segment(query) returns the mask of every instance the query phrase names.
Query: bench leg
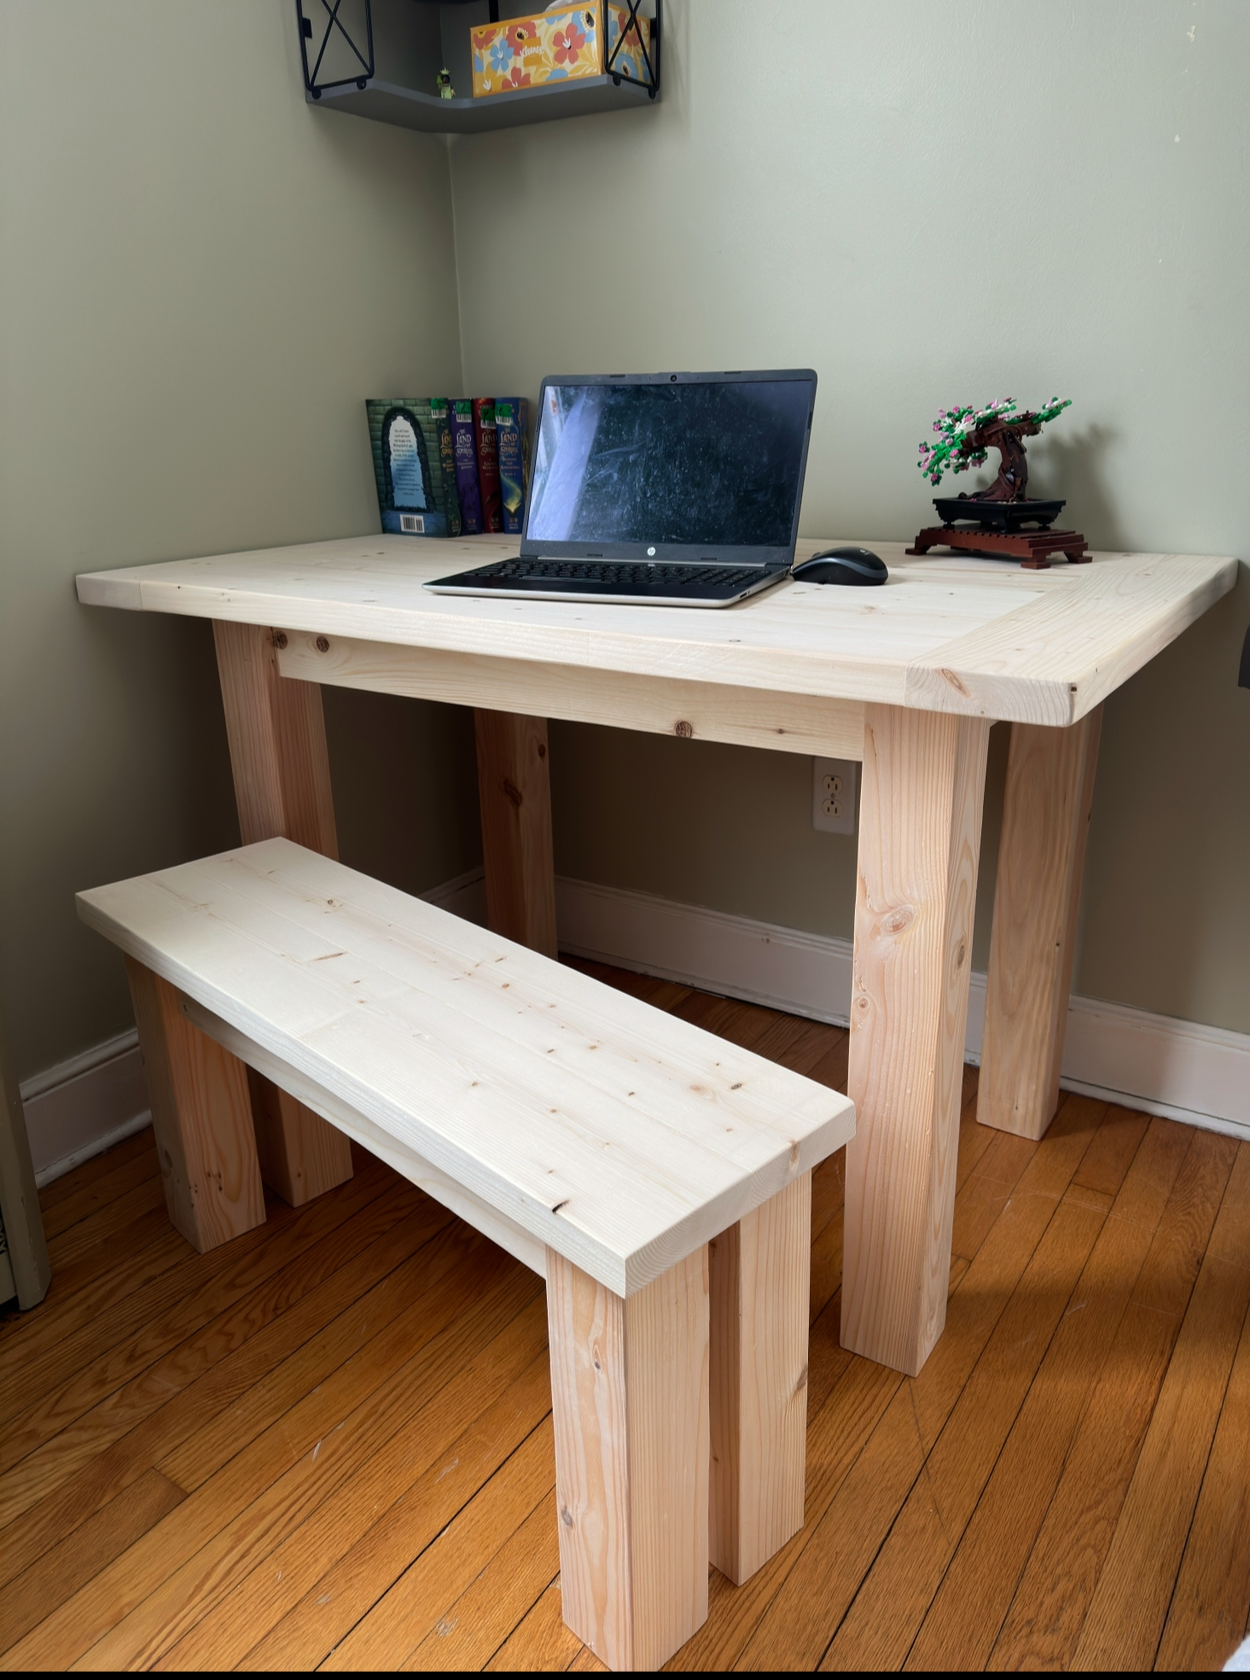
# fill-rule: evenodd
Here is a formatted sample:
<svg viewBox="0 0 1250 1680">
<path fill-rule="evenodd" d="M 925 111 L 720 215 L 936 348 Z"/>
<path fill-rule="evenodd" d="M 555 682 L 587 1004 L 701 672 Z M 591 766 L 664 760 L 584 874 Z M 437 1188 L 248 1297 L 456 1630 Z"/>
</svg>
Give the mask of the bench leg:
<svg viewBox="0 0 1250 1680">
<path fill-rule="evenodd" d="M 985 720 L 870 703 L 866 708 L 856 904 L 848 1091 L 856 1107 L 856 1132 L 847 1149 L 841 1337 L 843 1347 L 913 1376 L 919 1372 L 945 1324 L 959 1117 L 988 726 Z"/>
<path fill-rule="evenodd" d="M 1041 1138 L 1056 1112 L 1072 972 L 1077 915 L 1094 786 L 1102 707 L 1066 730 L 1013 723 L 999 854 L 977 1112 L 978 1122 L 1034 1140 Z"/>
<path fill-rule="evenodd" d="M 706 1621 L 708 1597 L 709 1310 L 707 1250 L 702 1247 L 634 1295 L 621 1299 L 552 1250 L 547 1250 L 547 1292 L 563 1613 L 567 1625 L 609 1668 L 656 1670 Z"/>
<path fill-rule="evenodd" d="M 809 1301 L 811 1254 L 811 1176 L 808 1172 L 763 1204 L 709 1244 L 710 1310 L 710 1560 L 731 1582 L 742 1584 L 801 1528 L 804 1520 Z"/>
<path fill-rule="evenodd" d="M 320 685 L 280 677 L 271 629 L 214 620 L 214 635 L 242 840 L 245 845 L 282 835 L 334 859 L 338 853 Z M 251 1076 L 258 1147 L 264 1181 L 293 1207 L 353 1177 L 349 1140 L 321 1117 L 253 1072 Z"/>
<path fill-rule="evenodd" d="M 475 712 L 478 777 L 489 927 L 494 931 L 555 959 L 557 952 L 547 719 L 480 709 Z"/>
<path fill-rule="evenodd" d="M 235 1056 L 194 1027 L 181 1012 L 177 989 L 128 956 L 126 961 L 151 1103 L 155 1137 L 170 1219 L 176 1228 L 201 1254 L 265 1222 L 265 1209 L 249 1100 L 247 1069 Z"/>
</svg>

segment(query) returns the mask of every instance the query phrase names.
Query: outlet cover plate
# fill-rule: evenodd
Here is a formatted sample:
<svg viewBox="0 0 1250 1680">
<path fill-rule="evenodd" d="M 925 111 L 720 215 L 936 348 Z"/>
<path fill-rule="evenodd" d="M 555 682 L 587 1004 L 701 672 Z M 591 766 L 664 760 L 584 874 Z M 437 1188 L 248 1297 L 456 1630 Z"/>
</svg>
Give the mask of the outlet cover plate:
<svg viewBox="0 0 1250 1680">
<path fill-rule="evenodd" d="M 815 757 L 812 761 L 812 827 L 819 832 L 854 835 L 858 766 L 857 762 Z"/>
</svg>

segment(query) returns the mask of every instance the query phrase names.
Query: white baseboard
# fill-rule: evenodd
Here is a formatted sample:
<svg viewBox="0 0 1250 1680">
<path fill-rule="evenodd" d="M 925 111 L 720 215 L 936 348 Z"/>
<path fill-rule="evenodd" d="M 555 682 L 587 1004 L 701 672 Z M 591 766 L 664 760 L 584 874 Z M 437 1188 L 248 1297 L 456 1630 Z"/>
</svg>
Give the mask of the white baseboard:
<svg viewBox="0 0 1250 1680">
<path fill-rule="evenodd" d="M 561 950 L 823 1021 L 847 1025 L 851 987 L 851 942 L 665 900 L 645 893 L 557 878 L 556 891 Z M 1250 1036 L 1073 995 L 1070 1004 L 1061 1084 L 1066 1088 L 1250 1140 Z M 42 1186 L 150 1122 L 148 1102 L 135 1032 L 130 1031 L 26 1081 L 21 1089 L 38 1185 Z M 483 925 L 486 918 L 484 875 L 479 866 L 421 895 L 431 903 Z M 980 1063 L 986 976 L 973 971 L 965 1052 L 969 1062 Z"/>
<path fill-rule="evenodd" d="M 150 1108 L 136 1034 L 134 1028 L 22 1082 L 21 1095 L 37 1185 L 41 1187 L 150 1123 Z"/>
</svg>

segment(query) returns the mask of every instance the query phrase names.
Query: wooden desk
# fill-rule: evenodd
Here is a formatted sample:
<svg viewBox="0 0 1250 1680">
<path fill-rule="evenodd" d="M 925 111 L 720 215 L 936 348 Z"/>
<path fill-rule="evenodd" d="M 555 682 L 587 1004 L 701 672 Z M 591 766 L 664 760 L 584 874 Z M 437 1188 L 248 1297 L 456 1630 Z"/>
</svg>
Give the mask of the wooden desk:
<svg viewBox="0 0 1250 1680">
<path fill-rule="evenodd" d="M 1002 561 L 905 556 L 901 544 L 872 543 L 892 570 L 885 588 L 854 590 L 788 583 L 736 607 L 719 611 L 437 597 L 420 583 L 515 549 L 515 538 L 463 539 L 454 544 L 382 536 L 154 565 L 79 577 L 83 603 L 213 618 L 244 842 L 283 834 L 331 855 L 337 853 L 319 684 L 329 683 L 475 706 L 489 915 L 496 930 L 554 954 L 555 926 L 546 719 L 553 717 L 863 761 L 849 1087 L 858 1133 L 848 1149 L 842 1320 L 845 1347 L 915 1374 L 944 1327 L 963 1051 L 987 738 L 992 719 L 1013 722 L 993 933 L 978 1118 L 1029 1137 L 1040 1136 L 1055 1111 L 1078 900 L 1102 701 L 1233 586 L 1238 562 L 1221 556 L 1096 555 L 1094 565 L 1028 573 Z M 301 1153 L 301 1111 L 287 1105 L 287 1149 Z M 800 559 L 828 543 L 804 541 Z"/>
</svg>

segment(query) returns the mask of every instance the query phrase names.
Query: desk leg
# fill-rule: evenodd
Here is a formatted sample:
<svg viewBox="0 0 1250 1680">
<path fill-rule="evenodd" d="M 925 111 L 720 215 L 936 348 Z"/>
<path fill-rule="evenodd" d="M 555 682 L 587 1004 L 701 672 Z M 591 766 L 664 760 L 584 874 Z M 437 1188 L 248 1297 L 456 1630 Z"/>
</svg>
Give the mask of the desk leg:
<svg viewBox="0 0 1250 1680">
<path fill-rule="evenodd" d="M 1056 1112 L 1073 962 L 1076 923 L 1095 778 L 1102 707 L 1068 729 L 1014 723 L 1012 729 L 997 877 L 978 1101 L 978 1122 L 1034 1140 L 1041 1138 Z"/>
<path fill-rule="evenodd" d="M 870 703 L 865 716 L 848 1091 L 856 1106 L 856 1135 L 848 1146 L 841 1326 L 843 1347 L 912 1375 L 920 1370 L 944 1326 L 949 1271 L 959 1112 L 988 728 L 988 721 Z"/>
<path fill-rule="evenodd" d="M 475 711 L 478 775 L 489 928 L 554 959 L 557 952 L 547 719 L 480 709 Z"/>
<path fill-rule="evenodd" d="M 214 634 L 242 839 L 245 845 L 281 835 L 336 859 L 337 845 L 320 687 L 279 676 L 272 632 L 266 628 L 214 620 Z M 294 1207 L 353 1177 L 349 1139 L 324 1119 L 253 1071 L 251 1077 L 258 1151 L 265 1183 Z"/>
<path fill-rule="evenodd" d="M 735 1585 L 747 1580 L 802 1527 L 804 1518 L 811 1247 L 811 1175 L 807 1172 L 709 1243 L 710 1309 L 710 1560 Z"/>
<path fill-rule="evenodd" d="M 626 1300 L 617 1296 L 554 1251 L 547 1250 L 547 1289 L 562 1602 L 565 1622 L 610 1669 L 657 1670 L 706 1621 L 708 1598 L 709 1296 L 707 1249 L 702 1247 Z"/>
<path fill-rule="evenodd" d="M 266 1214 L 249 1101 L 247 1070 L 236 1057 L 194 1027 L 181 1012 L 177 989 L 129 956 L 126 961 L 152 1109 L 153 1127 L 169 1215 L 174 1226 L 201 1254 L 265 1222 Z"/>
</svg>

